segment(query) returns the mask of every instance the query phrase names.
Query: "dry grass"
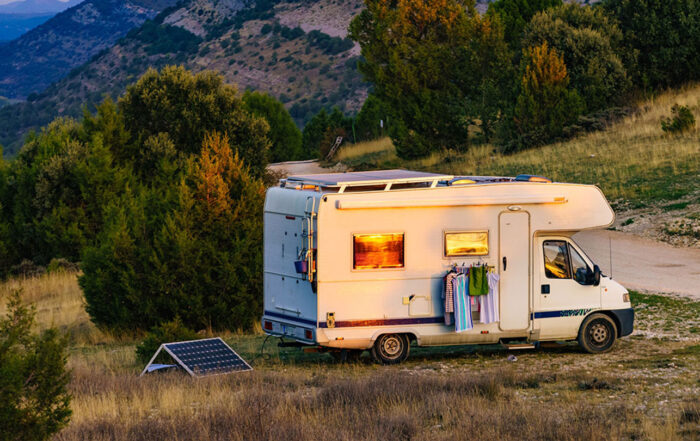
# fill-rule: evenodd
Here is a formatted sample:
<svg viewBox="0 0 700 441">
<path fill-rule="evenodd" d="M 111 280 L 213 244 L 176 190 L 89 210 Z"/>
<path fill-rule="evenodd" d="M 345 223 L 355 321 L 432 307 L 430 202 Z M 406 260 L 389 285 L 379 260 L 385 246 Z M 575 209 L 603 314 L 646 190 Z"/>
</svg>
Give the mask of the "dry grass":
<svg viewBox="0 0 700 441">
<path fill-rule="evenodd" d="M 70 347 L 69 363 L 73 376 L 71 384 L 73 417 L 69 426 L 56 436 L 55 440 L 142 440 L 165 439 L 210 440 L 313 440 L 330 438 L 344 440 L 565 440 L 598 439 L 692 440 L 700 438 L 700 382 L 700 337 L 696 323 L 700 303 L 657 296 L 634 294 L 633 301 L 639 313 L 639 334 L 621 340 L 613 352 L 594 356 L 582 353 L 575 345 L 517 353 L 518 361 L 509 363 L 506 351 L 496 346 L 474 347 L 414 348 L 408 361 L 400 366 L 382 367 L 370 363 L 366 354 L 358 364 L 338 364 L 328 355 L 303 353 L 295 349 L 281 349 L 268 341 L 264 358 L 258 355 L 264 337 L 258 334 L 230 334 L 224 338 L 255 367 L 255 371 L 198 380 L 176 372 L 137 377 L 143 367 L 135 361 L 135 342 L 104 339 L 95 345 L 79 339 Z M 37 302 L 40 328 L 53 323 L 89 327 L 74 274 L 54 275 L 33 279 L 11 280 L 0 287 L 3 298 L 14 289 L 22 287 L 25 299 Z"/>
<path fill-rule="evenodd" d="M 394 152 L 393 144 L 389 138 L 384 138 L 377 140 L 364 142 L 353 145 L 345 145 L 336 154 L 336 159 L 341 162 L 358 158 L 366 155 L 379 154 L 377 153 L 383 154 L 387 152 Z"/>
<path fill-rule="evenodd" d="M 68 334 L 70 341 L 74 344 L 91 344 L 104 343 L 112 340 L 112 338 L 99 330 L 90 321 L 86 311 L 84 298 L 77 281 L 78 274 L 69 272 L 57 272 L 38 277 L 22 277 L 14 278 L 0 285 L 0 315 L 4 315 L 6 311 L 6 305 L 9 295 L 15 291 L 20 290 L 22 298 L 25 302 L 32 304 L 36 307 L 36 323 L 39 330 L 55 327 Z"/>
<path fill-rule="evenodd" d="M 660 119 L 670 115 L 671 106 L 676 103 L 690 106 L 700 122 L 700 85 L 665 93 L 642 105 L 639 113 L 624 119 L 604 131 L 588 134 L 566 142 L 554 144 L 506 156 L 497 153 L 491 145 L 476 146 L 467 153 L 436 153 L 424 159 L 413 161 L 399 161 L 391 144 L 386 140 L 360 144 L 344 151 L 345 163 L 351 166 L 356 164 L 363 168 L 372 168 L 372 162 L 378 168 L 400 167 L 435 171 L 459 175 L 500 175 L 513 176 L 521 173 L 545 175 L 555 180 L 595 184 L 601 187 L 610 200 L 621 199 L 640 202 L 681 199 L 685 197 L 697 197 L 700 174 L 700 128 L 678 136 L 668 136 L 661 130 Z M 378 149 L 382 146 L 386 147 L 384 153 Z"/>
</svg>

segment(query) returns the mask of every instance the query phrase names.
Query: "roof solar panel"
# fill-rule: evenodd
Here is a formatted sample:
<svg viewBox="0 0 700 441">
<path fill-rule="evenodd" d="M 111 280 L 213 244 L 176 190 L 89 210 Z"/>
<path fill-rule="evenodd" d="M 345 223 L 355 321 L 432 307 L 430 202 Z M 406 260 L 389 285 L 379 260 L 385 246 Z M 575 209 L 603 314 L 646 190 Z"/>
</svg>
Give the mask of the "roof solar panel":
<svg viewBox="0 0 700 441">
<path fill-rule="evenodd" d="M 167 343 L 162 345 L 153 357 L 148 366 L 144 370 L 145 374 L 159 353 L 163 349 L 184 369 L 191 375 L 197 377 L 252 370 L 251 366 L 220 338 L 216 338 L 179 342 Z"/>
</svg>

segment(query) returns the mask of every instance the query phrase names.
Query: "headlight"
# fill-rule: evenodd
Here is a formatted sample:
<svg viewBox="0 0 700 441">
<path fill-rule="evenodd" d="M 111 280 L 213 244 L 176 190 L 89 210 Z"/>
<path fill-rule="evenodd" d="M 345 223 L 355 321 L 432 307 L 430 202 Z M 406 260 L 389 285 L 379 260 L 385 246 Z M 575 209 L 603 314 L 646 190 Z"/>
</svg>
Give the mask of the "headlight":
<svg viewBox="0 0 700 441">
<path fill-rule="evenodd" d="M 623 295 L 623 302 L 628 303 L 630 302 L 630 296 L 628 292 L 625 292 Z"/>
</svg>

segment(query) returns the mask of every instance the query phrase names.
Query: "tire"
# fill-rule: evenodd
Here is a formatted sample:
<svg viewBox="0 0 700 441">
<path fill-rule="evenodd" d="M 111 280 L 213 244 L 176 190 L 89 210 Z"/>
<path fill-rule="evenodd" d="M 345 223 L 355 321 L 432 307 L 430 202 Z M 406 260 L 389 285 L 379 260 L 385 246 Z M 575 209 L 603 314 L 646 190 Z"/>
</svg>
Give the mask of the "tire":
<svg viewBox="0 0 700 441">
<path fill-rule="evenodd" d="M 406 334 L 383 334 L 377 338 L 371 350 L 371 355 L 375 362 L 386 365 L 397 364 L 407 359 L 410 349 L 410 342 Z"/>
<path fill-rule="evenodd" d="M 615 323 L 611 318 L 604 314 L 599 313 L 595 313 L 586 318 L 582 324 L 579 332 L 578 341 L 579 345 L 588 353 L 603 353 L 612 349 L 617 336 L 617 327 Z"/>
</svg>

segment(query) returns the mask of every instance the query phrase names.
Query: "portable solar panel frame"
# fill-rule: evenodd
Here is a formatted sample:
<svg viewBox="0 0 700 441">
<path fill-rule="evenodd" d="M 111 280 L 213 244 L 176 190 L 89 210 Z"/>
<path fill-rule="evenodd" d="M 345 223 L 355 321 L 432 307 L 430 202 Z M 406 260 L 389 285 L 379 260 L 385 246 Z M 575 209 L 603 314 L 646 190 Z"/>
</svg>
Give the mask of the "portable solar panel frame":
<svg viewBox="0 0 700 441">
<path fill-rule="evenodd" d="M 144 369 L 140 375 L 140 377 L 146 373 L 148 368 L 154 361 L 163 348 L 177 363 L 181 367 L 189 374 L 193 377 L 198 378 L 227 374 L 232 373 L 237 371 L 220 372 L 204 375 L 198 375 L 193 371 L 178 357 L 174 353 L 170 351 L 167 345 L 174 344 L 189 343 L 206 341 L 211 340 L 218 340 L 239 358 L 249 369 L 240 372 L 243 372 L 254 369 L 238 354 L 222 339 L 219 336 L 214 338 L 193 340 L 186 341 L 172 342 L 161 344 L 159 348 Z"/>
</svg>

